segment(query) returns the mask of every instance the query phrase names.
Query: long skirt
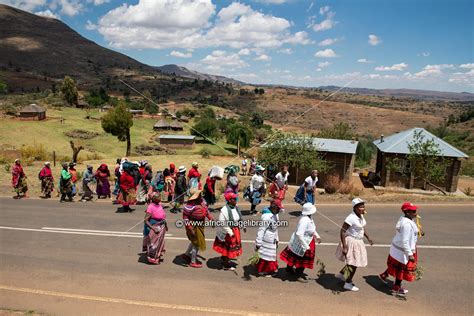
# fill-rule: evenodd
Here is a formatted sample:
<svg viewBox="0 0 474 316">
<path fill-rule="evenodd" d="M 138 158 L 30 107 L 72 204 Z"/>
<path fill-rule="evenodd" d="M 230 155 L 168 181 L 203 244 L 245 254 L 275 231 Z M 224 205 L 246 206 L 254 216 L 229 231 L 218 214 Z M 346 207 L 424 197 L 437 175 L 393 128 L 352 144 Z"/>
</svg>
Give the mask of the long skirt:
<svg viewBox="0 0 474 316">
<path fill-rule="evenodd" d="M 28 190 L 28 186 L 26 180 L 26 178 L 22 177 L 18 180 L 18 182 L 14 189 L 17 194 L 25 194 Z"/>
<path fill-rule="evenodd" d="M 273 273 L 277 271 L 278 271 L 278 263 L 275 259 L 275 261 L 268 261 L 261 258 L 260 258 L 256 266 L 258 273 Z"/>
<path fill-rule="evenodd" d="M 205 191 L 204 194 L 204 198 L 208 206 L 209 205 L 214 205 L 216 201 L 216 196 L 210 192 L 209 191 Z"/>
<path fill-rule="evenodd" d="M 307 191 L 306 194 L 306 199 L 305 201 L 304 189 L 304 185 L 303 185 L 301 186 L 300 186 L 296 193 L 295 198 L 294 196 L 294 201 L 299 204 L 302 205 L 306 203 L 310 203 L 314 204 L 314 194 L 312 190 Z"/>
<path fill-rule="evenodd" d="M 165 243 L 164 241 L 166 232 L 165 225 L 165 221 L 158 221 L 151 219 L 150 222 L 154 229 L 159 229 L 159 232 L 157 233 L 153 230 L 151 230 L 145 225 L 148 231 L 148 234 L 144 236 L 144 245 L 146 245 L 147 257 L 148 262 L 154 264 L 160 264 L 160 258 L 165 252 Z M 144 233 L 146 230 L 144 228 Z"/>
<path fill-rule="evenodd" d="M 91 184 L 89 183 L 83 182 L 83 183 L 82 187 L 83 191 L 82 199 L 92 199 L 93 192 L 89 185 Z"/>
<path fill-rule="evenodd" d="M 109 179 L 107 178 L 99 178 L 97 181 L 97 183 L 96 192 L 98 196 L 109 196 L 111 193 Z"/>
<path fill-rule="evenodd" d="M 199 225 L 193 226 L 194 236 L 188 233 L 187 231 L 187 236 L 192 245 L 202 251 L 206 250 L 206 244 L 204 230 L 204 223 L 203 225 Z"/>
<path fill-rule="evenodd" d="M 240 229 L 237 227 L 232 227 L 233 234 L 232 238 L 228 233 L 225 237 L 224 241 L 221 240 L 216 236 L 213 246 L 213 248 L 216 252 L 221 254 L 222 256 L 227 257 L 231 259 L 238 257 L 242 254 L 241 238 Z"/>
<path fill-rule="evenodd" d="M 304 268 L 313 269 L 314 265 L 315 253 L 316 246 L 314 238 L 310 241 L 309 247 L 304 254 L 303 257 L 301 257 L 292 252 L 288 246 L 282 251 L 280 255 L 280 259 L 285 262 L 289 266 L 297 268 Z"/>
<path fill-rule="evenodd" d="M 41 191 L 44 196 L 50 196 L 52 191 L 54 190 L 54 181 L 52 177 L 44 177 L 41 181 Z"/>
<path fill-rule="evenodd" d="M 336 256 L 340 261 L 344 262 L 349 265 L 357 267 L 366 267 L 368 262 L 366 248 L 364 243 L 362 239 L 357 239 L 350 236 L 346 236 L 345 241 L 348 248 L 348 252 L 345 256 L 342 251 L 343 250 L 342 243 L 339 244 L 336 250 Z"/>
<path fill-rule="evenodd" d="M 60 185 L 60 190 L 61 194 L 71 195 L 72 193 L 72 183 L 70 179 L 68 181 L 67 179 L 65 183 L 63 179 L 62 183 Z"/>
<path fill-rule="evenodd" d="M 122 190 L 121 190 L 118 197 L 117 196 L 117 201 L 124 206 L 127 206 L 132 205 L 136 203 L 136 192 L 134 188 L 131 188 L 126 191 Z"/>
<path fill-rule="evenodd" d="M 141 180 L 140 181 L 137 191 L 137 202 L 144 203 L 147 201 L 148 186 Z"/>
<path fill-rule="evenodd" d="M 387 261 L 387 270 L 388 274 L 399 280 L 404 280 L 410 282 L 416 281 L 416 273 L 415 273 L 417 266 L 417 252 L 414 253 L 415 262 L 408 261 L 408 263 L 404 264 L 395 259 L 389 255 Z"/>
</svg>

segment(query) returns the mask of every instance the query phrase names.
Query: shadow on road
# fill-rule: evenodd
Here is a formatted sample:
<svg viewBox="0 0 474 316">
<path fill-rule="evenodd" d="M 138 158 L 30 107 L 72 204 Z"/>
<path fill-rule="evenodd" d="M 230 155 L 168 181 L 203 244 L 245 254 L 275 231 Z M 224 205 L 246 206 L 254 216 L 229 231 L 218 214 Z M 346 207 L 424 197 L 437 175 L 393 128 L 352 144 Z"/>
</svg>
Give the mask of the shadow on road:
<svg viewBox="0 0 474 316">
<path fill-rule="evenodd" d="M 177 255 L 173 260 L 172 262 L 177 265 L 180 266 L 184 267 L 188 267 L 188 262 L 181 256 L 183 255 Z"/>
<path fill-rule="evenodd" d="M 222 270 L 222 262 L 221 257 L 215 257 L 207 260 L 206 264 L 209 269 L 220 270 Z"/>
<path fill-rule="evenodd" d="M 334 294 L 338 294 L 341 292 L 343 283 L 340 279 L 336 278 L 334 274 L 330 273 L 332 274 L 324 273 L 326 274 L 321 274 L 316 280 L 316 282 L 322 286 L 324 288 L 331 291 Z"/>
<path fill-rule="evenodd" d="M 244 265 L 243 268 L 244 274 L 242 278 L 243 279 L 246 281 L 250 281 L 252 280 L 252 276 L 257 277 L 258 275 L 258 271 L 254 265 Z"/>
<path fill-rule="evenodd" d="M 141 252 L 143 253 L 138 253 L 139 259 L 138 257 L 138 262 L 141 263 L 145 264 L 149 264 L 147 258 L 147 253 L 145 252 Z"/>
<path fill-rule="evenodd" d="M 385 284 L 381 281 L 377 275 L 370 275 L 368 276 L 364 276 L 363 278 L 365 279 L 366 283 L 370 285 L 373 288 L 378 291 L 386 294 L 392 296 L 392 294 L 390 290 L 393 284 L 393 282 L 389 281 L 389 284 Z"/>
<path fill-rule="evenodd" d="M 287 213 L 292 216 L 297 217 L 301 216 L 301 211 L 292 211 Z"/>
<path fill-rule="evenodd" d="M 130 213 L 134 211 L 136 210 L 132 208 L 131 207 L 130 211 L 125 210 L 123 206 L 122 207 L 118 207 L 115 213 Z"/>
</svg>

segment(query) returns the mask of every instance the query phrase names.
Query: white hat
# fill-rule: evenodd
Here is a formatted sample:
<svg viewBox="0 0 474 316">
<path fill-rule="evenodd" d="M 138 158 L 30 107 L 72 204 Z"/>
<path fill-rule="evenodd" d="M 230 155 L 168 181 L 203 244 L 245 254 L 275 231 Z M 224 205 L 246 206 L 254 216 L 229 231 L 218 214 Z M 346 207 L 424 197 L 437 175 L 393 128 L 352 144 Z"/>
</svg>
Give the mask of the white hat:
<svg viewBox="0 0 474 316">
<path fill-rule="evenodd" d="M 360 198 L 354 198 L 352 201 L 352 207 L 356 207 L 355 206 L 360 204 L 364 204 L 366 201 Z"/>
<path fill-rule="evenodd" d="M 311 215 L 315 213 L 316 213 L 317 209 L 316 208 L 313 204 L 308 202 L 309 203 L 305 203 L 302 208 L 302 215 Z"/>
<path fill-rule="evenodd" d="M 186 168 L 183 166 L 179 166 L 178 172 L 180 173 L 185 172 L 186 172 Z"/>
</svg>

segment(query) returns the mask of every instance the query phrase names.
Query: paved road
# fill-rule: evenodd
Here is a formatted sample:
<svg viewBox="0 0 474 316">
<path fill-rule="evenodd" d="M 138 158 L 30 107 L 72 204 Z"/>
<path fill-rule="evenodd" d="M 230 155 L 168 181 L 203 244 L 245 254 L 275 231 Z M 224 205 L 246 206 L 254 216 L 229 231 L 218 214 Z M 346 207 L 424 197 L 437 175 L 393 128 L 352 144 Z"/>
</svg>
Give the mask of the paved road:
<svg viewBox="0 0 474 316">
<path fill-rule="evenodd" d="M 385 262 L 395 223 L 400 215 L 398 204 L 368 204 L 367 229 L 377 247 L 368 247 L 369 266 L 358 271 L 354 280 L 361 290 L 357 293 L 344 292 L 333 276 L 343 264 L 334 258 L 339 229 L 334 223 L 341 224 L 350 210 L 350 205 L 320 205 L 316 216 L 317 226 L 324 243 L 317 247 L 317 255 L 326 265 L 326 274 L 317 279 L 316 270 L 307 271 L 311 281 L 306 285 L 287 278 L 283 270 L 277 278 L 256 278 L 252 269 L 245 265 L 252 252 L 256 228 L 249 228 L 243 236 L 244 253 L 240 260 L 236 273 L 221 270 L 217 254 L 212 250 L 213 228 L 207 229 L 208 249 L 202 255 L 206 258 L 203 270 L 184 267 L 179 257 L 187 246 L 184 230 L 173 225 L 180 216 L 169 213 L 170 229 L 167 236 L 165 260 L 160 266 L 144 265 L 141 253 L 141 233 L 144 206 L 138 206 L 134 213 L 115 213 L 116 207 L 104 202 L 60 204 L 56 201 L 30 200 L 17 200 L 0 198 L 0 308 L 32 310 L 59 315 L 110 314 L 123 315 L 151 313 L 184 314 L 296 314 L 393 315 L 398 314 L 437 315 L 474 314 L 474 285 L 473 281 L 474 241 L 472 235 L 474 204 L 453 204 L 421 205 L 421 213 L 427 236 L 419 241 L 420 264 L 424 269 L 423 280 L 406 285 L 410 292 L 405 302 L 388 295 L 388 289 L 379 282 L 376 275 L 385 269 Z M 289 221 L 289 228 L 280 228 L 281 241 L 288 240 L 296 224 L 297 206 L 290 206 L 280 219 Z M 259 217 L 245 216 L 251 220 Z"/>
</svg>

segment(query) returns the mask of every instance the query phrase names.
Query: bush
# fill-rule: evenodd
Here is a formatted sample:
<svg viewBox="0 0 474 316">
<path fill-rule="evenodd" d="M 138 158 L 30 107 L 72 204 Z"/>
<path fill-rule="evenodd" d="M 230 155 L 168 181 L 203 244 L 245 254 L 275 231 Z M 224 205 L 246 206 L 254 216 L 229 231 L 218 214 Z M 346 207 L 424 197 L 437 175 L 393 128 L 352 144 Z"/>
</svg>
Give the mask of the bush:
<svg viewBox="0 0 474 316">
<path fill-rule="evenodd" d="M 470 160 L 464 161 L 462 163 L 460 174 L 472 177 L 474 177 L 474 159 L 472 158 L 468 159 Z"/>
<path fill-rule="evenodd" d="M 356 188 L 353 184 L 346 180 L 340 180 L 339 176 L 335 175 L 329 175 L 326 181 L 325 187 L 325 191 L 330 194 L 338 193 L 341 194 L 348 194 L 352 196 L 356 196 L 360 195 L 361 191 L 360 189 Z"/>
<path fill-rule="evenodd" d="M 21 149 L 21 156 L 23 160 L 28 161 L 44 161 L 49 159 L 50 155 L 46 149 L 43 144 L 38 144 L 34 143 L 33 145 L 23 146 Z"/>
<path fill-rule="evenodd" d="M 468 187 L 464 189 L 463 192 L 465 194 L 468 196 L 471 196 L 473 193 L 473 191 L 471 187 Z"/>
<path fill-rule="evenodd" d="M 209 149 L 208 148 L 204 148 L 200 150 L 200 155 L 201 153 L 202 158 L 210 158 L 211 153 Z"/>
</svg>

